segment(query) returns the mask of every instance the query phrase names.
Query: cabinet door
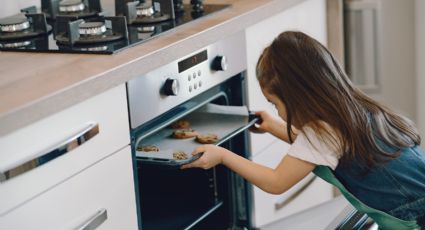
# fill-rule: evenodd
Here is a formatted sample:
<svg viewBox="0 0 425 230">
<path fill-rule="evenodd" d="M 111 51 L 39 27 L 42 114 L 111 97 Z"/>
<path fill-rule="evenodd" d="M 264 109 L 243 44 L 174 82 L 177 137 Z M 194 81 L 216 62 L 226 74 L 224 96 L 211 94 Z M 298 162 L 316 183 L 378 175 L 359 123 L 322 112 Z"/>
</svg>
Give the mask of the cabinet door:
<svg viewBox="0 0 425 230">
<path fill-rule="evenodd" d="M 310 174 L 289 190 L 281 195 L 273 195 L 265 192 L 254 186 L 254 219 L 255 227 L 261 227 L 267 224 L 282 218 L 301 211 L 312 207 L 328 200 L 332 198 L 332 187 L 326 182 L 314 176 L 314 174 Z M 275 168 L 286 154 L 287 150 L 289 149 L 289 145 L 281 141 L 276 141 L 263 151 L 255 156 L 252 161 L 272 168 Z"/>
<path fill-rule="evenodd" d="M 41 193 L 51 188 L 86 168 L 110 154 L 122 148 L 130 143 L 125 85 L 119 86 L 30 125 L 0 138 L 0 217 L 15 207 L 24 203 Z"/>
<path fill-rule="evenodd" d="M 0 218 L 0 229 L 78 229 L 85 225 L 91 225 L 86 229 L 137 229 L 136 209 L 132 166 L 131 151 L 130 146 L 108 157 L 51 189 Z"/>
<path fill-rule="evenodd" d="M 246 30 L 247 48 L 247 71 L 248 79 L 247 83 L 248 99 L 248 105 L 251 110 L 265 110 L 277 115 L 275 109 L 270 105 L 262 94 L 260 87 L 256 78 L 255 71 L 256 64 L 260 55 L 265 47 L 269 45 L 273 40 L 276 37 L 282 32 L 290 30 L 294 30 L 303 32 L 313 37 L 325 45 L 327 44 L 326 21 L 326 0 L 307 0 L 295 6 L 265 20 L 259 22 Z M 252 144 L 251 149 L 254 155 L 258 153 L 276 139 L 270 135 L 266 135 L 250 134 L 250 139 Z"/>
</svg>

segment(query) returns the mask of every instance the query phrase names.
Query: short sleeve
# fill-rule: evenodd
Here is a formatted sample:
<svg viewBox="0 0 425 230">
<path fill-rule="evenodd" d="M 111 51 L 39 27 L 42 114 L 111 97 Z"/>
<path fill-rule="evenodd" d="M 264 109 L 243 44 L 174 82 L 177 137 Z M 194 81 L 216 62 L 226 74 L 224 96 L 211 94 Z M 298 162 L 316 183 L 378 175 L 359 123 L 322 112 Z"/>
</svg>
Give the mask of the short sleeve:
<svg viewBox="0 0 425 230">
<path fill-rule="evenodd" d="M 299 134 L 294 142 L 291 146 L 289 150 L 288 155 L 317 165 L 321 165 L 328 166 L 334 170 L 338 164 L 339 155 L 336 149 L 329 144 L 320 139 L 311 128 L 303 128 L 304 131 Z"/>
</svg>

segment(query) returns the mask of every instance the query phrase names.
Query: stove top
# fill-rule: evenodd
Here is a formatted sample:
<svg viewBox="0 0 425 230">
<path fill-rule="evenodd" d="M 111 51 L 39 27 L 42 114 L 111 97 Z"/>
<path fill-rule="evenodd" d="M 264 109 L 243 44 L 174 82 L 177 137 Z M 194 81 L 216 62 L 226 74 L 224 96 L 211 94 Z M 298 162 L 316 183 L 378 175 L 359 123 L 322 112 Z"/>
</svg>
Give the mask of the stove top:
<svg viewBox="0 0 425 230">
<path fill-rule="evenodd" d="M 191 0 L 191 4 L 183 4 L 181 0 L 147 0 L 143 1 L 123 0 L 115 0 L 115 15 L 102 11 L 100 0 L 42 0 L 40 10 L 30 7 L 23 9 L 16 15 L 0 19 L 0 50 L 5 51 L 36 52 L 77 53 L 112 54 L 144 42 L 181 25 L 221 10 L 226 8 L 230 5 L 213 5 L 203 4 L 201 0 Z"/>
</svg>

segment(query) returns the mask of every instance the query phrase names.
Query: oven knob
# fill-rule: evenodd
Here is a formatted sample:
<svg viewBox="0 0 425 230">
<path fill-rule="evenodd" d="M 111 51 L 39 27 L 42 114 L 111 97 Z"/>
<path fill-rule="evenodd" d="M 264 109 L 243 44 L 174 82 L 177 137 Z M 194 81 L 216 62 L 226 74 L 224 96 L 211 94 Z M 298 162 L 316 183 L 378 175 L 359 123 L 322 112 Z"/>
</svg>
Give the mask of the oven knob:
<svg viewBox="0 0 425 230">
<path fill-rule="evenodd" d="M 227 70 L 227 60 L 226 56 L 221 56 L 219 55 L 215 57 L 212 63 L 212 64 L 211 68 L 216 71 L 223 71 Z"/>
<path fill-rule="evenodd" d="M 179 88 L 179 83 L 177 79 L 168 78 L 165 82 L 163 86 L 163 93 L 168 96 L 176 96 L 178 94 Z"/>
</svg>

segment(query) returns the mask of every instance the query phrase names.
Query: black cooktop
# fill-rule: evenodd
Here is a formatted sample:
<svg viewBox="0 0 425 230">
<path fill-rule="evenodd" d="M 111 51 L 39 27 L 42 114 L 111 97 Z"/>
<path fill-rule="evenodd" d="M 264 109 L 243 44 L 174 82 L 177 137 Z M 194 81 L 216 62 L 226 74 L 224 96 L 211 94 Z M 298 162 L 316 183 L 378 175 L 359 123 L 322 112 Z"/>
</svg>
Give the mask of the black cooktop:
<svg viewBox="0 0 425 230">
<path fill-rule="evenodd" d="M 201 0 L 191 0 L 191 4 L 187 5 L 178 0 L 147 0 L 143 1 L 125 0 L 115 0 L 115 15 L 102 11 L 100 0 L 42 0 L 40 10 L 33 7 L 22 9 L 20 14 L 0 19 L 0 50 L 5 51 L 38 52 L 75 53 L 112 54 L 144 42 L 181 25 L 221 10 L 226 8 L 230 5 L 215 5 L 203 4 Z"/>
</svg>

